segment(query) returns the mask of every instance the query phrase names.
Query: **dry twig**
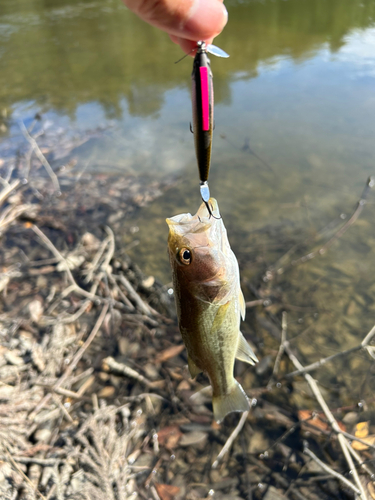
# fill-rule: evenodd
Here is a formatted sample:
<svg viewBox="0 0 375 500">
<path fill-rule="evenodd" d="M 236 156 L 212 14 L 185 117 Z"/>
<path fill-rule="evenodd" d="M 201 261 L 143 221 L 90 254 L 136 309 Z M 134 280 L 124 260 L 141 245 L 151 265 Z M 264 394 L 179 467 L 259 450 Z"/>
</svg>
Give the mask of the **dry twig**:
<svg viewBox="0 0 375 500">
<path fill-rule="evenodd" d="M 291 378 L 298 375 L 307 373 L 312 371 L 322 366 L 328 362 L 334 359 L 339 358 L 352 353 L 360 350 L 364 348 L 368 348 L 371 341 L 375 334 L 375 324 L 360 344 L 352 348 L 346 350 L 321 359 L 318 361 L 304 367 L 300 370 L 297 370 L 293 372 L 289 373 L 284 376 L 286 378 Z"/>
<path fill-rule="evenodd" d="M 230 449 L 234 441 L 235 440 L 242 429 L 244 425 L 249 414 L 249 411 L 245 411 L 241 416 L 241 417 L 236 427 L 231 434 L 220 452 L 213 463 L 212 466 L 213 469 L 217 468 L 218 465 L 220 461 L 224 456 Z"/>
<path fill-rule="evenodd" d="M 20 127 L 23 134 L 26 139 L 30 144 L 38 158 L 46 170 L 51 179 L 54 186 L 56 192 L 60 193 L 60 185 L 57 176 L 41 151 L 36 141 L 29 133 L 23 122 L 24 121 L 20 121 Z"/>
<path fill-rule="evenodd" d="M 332 476 L 336 477 L 336 478 L 352 490 L 358 495 L 362 494 L 361 493 L 360 490 L 342 475 L 337 472 L 330 467 L 319 459 L 307 446 L 306 444 L 305 444 L 303 452 L 311 458 L 325 471 Z"/>
<path fill-rule="evenodd" d="M 304 376 L 314 395 L 321 407 L 331 427 L 337 434 L 340 445 L 346 460 L 351 471 L 355 482 L 360 492 L 360 496 L 362 500 L 366 500 L 366 495 L 349 451 L 350 445 L 342 433 L 340 428 L 337 422 L 322 395 L 315 380 L 307 373 L 303 373 Z M 285 350 L 295 367 L 303 372 L 303 366 L 293 353 L 287 341 L 285 343 Z"/>
<path fill-rule="evenodd" d="M 141 383 L 150 388 L 155 387 L 155 383 L 150 381 L 145 377 L 133 369 L 125 365 L 126 364 L 116 362 L 113 357 L 108 357 L 103 360 L 103 366 L 106 371 L 112 371 L 119 374 L 125 375 L 125 376 L 136 380 Z"/>
<path fill-rule="evenodd" d="M 87 339 L 78 351 L 74 357 L 72 361 L 64 373 L 57 382 L 53 385 L 53 390 L 55 390 L 63 385 L 72 373 L 75 368 L 85 352 L 94 339 L 101 327 L 108 310 L 109 306 L 108 304 L 105 304 L 92 331 Z M 44 405 L 49 401 L 52 396 L 52 393 L 48 393 L 41 401 L 30 415 L 30 419 L 33 420 L 37 414 Z"/>
</svg>

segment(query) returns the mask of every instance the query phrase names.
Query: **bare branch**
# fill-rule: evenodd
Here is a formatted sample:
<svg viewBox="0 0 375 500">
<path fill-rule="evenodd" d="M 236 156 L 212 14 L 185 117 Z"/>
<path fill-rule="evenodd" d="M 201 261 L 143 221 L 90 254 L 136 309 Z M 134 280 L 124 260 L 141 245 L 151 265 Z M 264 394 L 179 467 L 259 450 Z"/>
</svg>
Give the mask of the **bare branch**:
<svg viewBox="0 0 375 500">
<path fill-rule="evenodd" d="M 339 358 L 362 349 L 368 347 L 368 345 L 371 341 L 375 334 L 375 324 L 360 344 L 352 348 L 345 350 L 322 359 L 293 372 L 286 374 L 284 377 L 288 379 L 298 375 L 310 372 L 322 366 L 328 362 L 334 359 Z"/>
<path fill-rule="evenodd" d="M 272 376 L 267 386 L 271 386 L 273 381 L 274 381 L 277 376 L 279 370 L 280 362 L 285 350 L 286 337 L 287 327 L 287 313 L 284 311 L 282 314 L 282 323 L 281 340 L 279 349 L 275 362 L 273 371 Z"/>
<path fill-rule="evenodd" d="M 20 127 L 23 134 L 27 141 L 29 142 L 38 158 L 46 170 L 51 179 L 55 189 L 59 194 L 61 192 L 60 187 L 59 181 L 57 176 L 41 151 L 37 143 L 33 137 L 29 133 L 23 122 L 24 121 L 20 121 Z"/>
<path fill-rule="evenodd" d="M 236 427 L 231 434 L 220 452 L 213 463 L 212 466 L 213 469 L 217 468 L 220 461 L 223 457 L 230 449 L 234 441 L 235 440 L 242 429 L 244 425 L 249 414 L 249 411 L 245 411 L 241 416 L 241 417 Z"/>
<path fill-rule="evenodd" d="M 94 339 L 101 327 L 106 315 L 109 308 L 109 304 L 108 303 L 104 305 L 96 323 L 88 338 L 77 352 L 72 361 L 64 373 L 56 383 L 54 384 L 53 389 L 54 390 L 62 386 L 69 376 L 70 376 L 85 352 Z M 37 406 L 30 416 L 30 419 L 33 419 L 41 409 L 45 406 L 52 396 L 52 393 L 48 393 Z"/>
<path fill-rule="evenodd" d="M 126 364 L 116 362 L 113 357 L 108 357 L 103 360 L 103 368 L 107 371 L 112 371 L 124 375 L 128 377 L 136 380 L 141 383 L 150 388 L 155 387 L 155 383 L 149 380 L 145 377 L 133 369 L 125 365 Z"/>
<path fill-rule="evenodd" d="M 329 474 L 335 477 L 344 484 L 352 490 L 358 495 L 362 494 L 361 493 L 360 490 L 342 475 L 337 472 L 319 459 L 307 446 L 305 446 L 303 452 L 311 458 L 325 471 Z"/>
</svg>

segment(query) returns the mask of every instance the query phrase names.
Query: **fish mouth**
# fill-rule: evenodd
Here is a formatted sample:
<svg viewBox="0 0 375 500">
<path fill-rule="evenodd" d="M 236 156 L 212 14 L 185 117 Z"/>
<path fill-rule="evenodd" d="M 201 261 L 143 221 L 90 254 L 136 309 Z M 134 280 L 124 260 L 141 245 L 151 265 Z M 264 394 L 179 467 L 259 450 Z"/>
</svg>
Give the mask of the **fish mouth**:
<svg viewBox="0 0 375 500">
<path fill-rule="evenodd" d="M 205 202 L 201 204 L 196 214 L 193 216 L 189 213 L 180 214 L 166 219 L 170 232 L 176 234 L 183 235 L 190 233 L 202 232 L 210 228 L 217 220 L 221 220 L 218 204 L 215 198 L 210 198 L 208 202 L 211 212 L 210 214 Z"/>
<path fill-rule="evenodd" d="M 196 217 L 202 219 L 211 219 L 212 216 L 217 219 L 221 219 L 218 203 L 216 199 L 211 197 L 208 202 L 207 202 L 211 211 L 211 214 L 209 211 L 207 206 L 205 202 L 202 203 L 197 212 L 195 216 Z"/>
</svg>

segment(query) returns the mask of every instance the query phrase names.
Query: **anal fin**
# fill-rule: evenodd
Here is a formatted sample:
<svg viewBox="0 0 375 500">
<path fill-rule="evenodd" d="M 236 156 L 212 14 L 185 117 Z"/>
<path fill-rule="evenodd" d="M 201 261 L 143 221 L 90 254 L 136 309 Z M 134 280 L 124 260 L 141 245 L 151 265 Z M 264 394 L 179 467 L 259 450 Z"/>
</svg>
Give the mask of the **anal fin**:
<svg viewBox="0 0 375 500">
<path fill-rule="evenodd" d="M 252 365 L 259 361 L 257 357 L 246 340 L 241 332 L 239 332 L 239 337 L 236 355 L 236 358 Z"/>
<path fill-rule="evenodd" d="M 203 371 L 199 368 L 197 366 L 188 354 L 188 366 L 191 378 L 193 378 L 194 379 L 198 374 L 202 372 Z"/>
</svg>

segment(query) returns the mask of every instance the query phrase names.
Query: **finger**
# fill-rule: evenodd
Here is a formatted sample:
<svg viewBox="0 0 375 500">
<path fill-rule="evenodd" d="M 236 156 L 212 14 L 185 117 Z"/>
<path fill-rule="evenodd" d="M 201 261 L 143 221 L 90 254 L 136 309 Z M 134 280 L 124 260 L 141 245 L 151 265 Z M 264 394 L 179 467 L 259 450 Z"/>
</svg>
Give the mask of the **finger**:
<svg viewBox="0 0 375 500">
<path fill-rule="evenodd" d="M 178 37 L 174 35 L 172 35 L 170 34 L 169 36 L 172 42 L 176 44 L 179 44 L 178 39 Z"/>
<path fill-rule="evenodd" d="M 221 0 L 123 0 L 127 7 L 148 23 L 153 25 L 167 32 L 168 34 L 194 41 L 210 39 L 219 34 L 227 23 L 228 15 L 226 9 Z"/>
</svg>

